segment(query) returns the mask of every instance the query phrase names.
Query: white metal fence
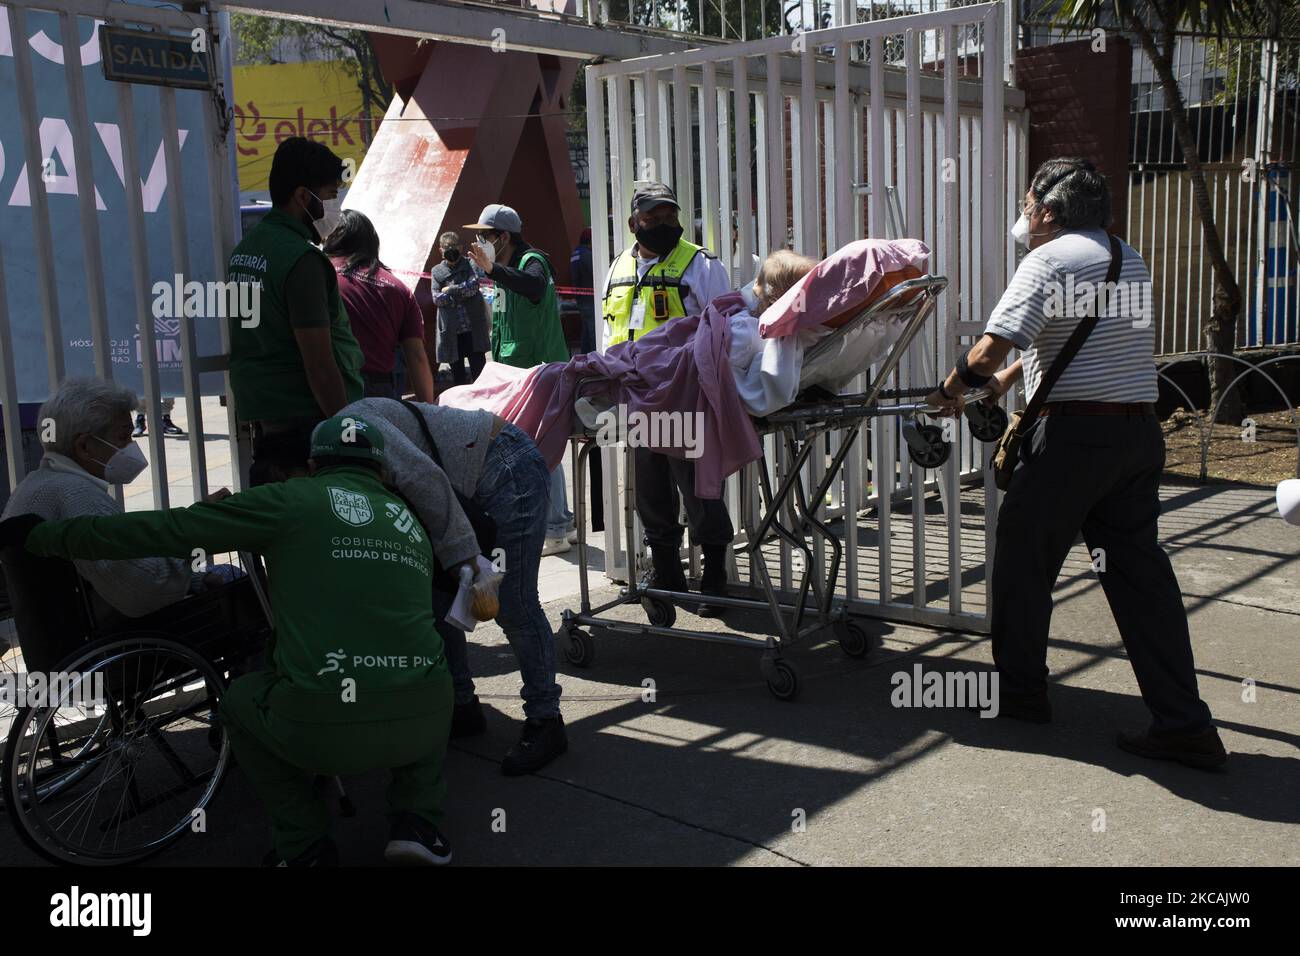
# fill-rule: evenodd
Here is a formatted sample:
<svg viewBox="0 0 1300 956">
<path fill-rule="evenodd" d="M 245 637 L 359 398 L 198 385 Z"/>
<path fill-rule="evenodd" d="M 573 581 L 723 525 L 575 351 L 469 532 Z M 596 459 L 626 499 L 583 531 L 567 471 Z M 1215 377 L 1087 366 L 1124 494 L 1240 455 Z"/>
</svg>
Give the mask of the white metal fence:
<svg viewBox="0 0 1300 956">
<path fill-rule="evenodd" d="M 237 226 L 226 122 L 219 96 L 104 81 L 100 74 L 97 32 L 102 23 L 191 33 L 196 27 L 206 31 L 217 76 L 222 75 L 228 47 L 223 17 L 168 8 L 83 0 L 8 0 L 0 9 L 0 74 L 13 81 L 0 84 L 0 108 L 21 127 L 21 157 L 9 152 L 8 171 L 19 171 L 13 186 L 17 200 L 5 189 L 7 234 L 0 237 L 0 387 L 10 488 L 25 472 L 19 420 L 20 393 L 49 395 L 76 362 L 100 377 L 119 378 L 125 363 L 139 361 L 150 424 L 148 436 L 154 507 L 169 505 L 167 464 L 160 424 L 160 354 L 151 290 L 157 280 L 172 282 L 174 277 L 222 278 Z M 196 319 L 182 312 L 176 319 L 181 382 L 189 423 L 187 436 L 194 501 L 207 493 L 208 469 L 203 445 L 204 425 L 199 397 L 200 372 L 221 367 L 198 355 Z M 17 275 L 11 271 L 6 295 L 6 260 L 29 267 L 39 290 L 39 315 L 11 312 Z M 45 344 L 46 365 L 36 368 L 15 358 L 15 331 L 28 336 L 38 319 Z M 129 338 L 115 341 L 113 327 L 129 329 L 137 327 L 138 347 Z M 133 294 L 113 294 L 113 281 L 123 273 Z M 117 174 L 111 184 L 95 172 L 110 161 Z M 205 161 L 182 163 L 181 148 L 192 135 L 186 156 L 204 155 Z M 220 322 L 220 353 L 228 352 L 225 324 Z M 191 248 L 206 249 L 206 261 L 192 261 Z M 30 228 L 14 228 L 24 220 L 23 206 L 30 208 Z M 237 434 L 231 407 L 226 422 L 232 439 Z M 185 95 L 186 112 L 178 116 L 178 99 Z M 49 174 L 66 166 L 66 176 Z"/>
<path fill-rule="evenodd" d="M 698 210 L 699 240 L 719 254 L 736 275 L 752 276 L 752 257 L 787 245 L 816 259 L 860 236 L 888 237 L 894 196 L 908 235 L 926 240 L 933 252 L 930 271 L 950 277 L 939 320 L 913 348 L 897 375 L 898 388 L 929 384 L 981 330 L 983 319 L 1006 284 L 1012 249 L 1008 233 L 1024 178 L 1022 96 L 1004 84 L 1004 4 L 983 4 L 588 67 L 586 77 L 595 276 L 603 276 L 612 257 L 631 240 L 623 226 L 635 179 L 660 179 L 674 186 L 683 207 Z M 860 611 L 931 624 L 984 628 L 996 492 L 982 467 L 986 450 L 960 428 L 957 451 L 937 476 L 929 476 L 901 453 L 896 420 L 877 422 L 834 486 L 825 516 L 842 519 L 847 555 L 843 587 L 851 606 Z M 756 467 L 768 468 L 775 480 L 785 466 L 784 451 L 772 442 L 764 459 L 732 478 L 725 494 L 738 524 L 752 525 L 758 498 Z M 859 511 L 874 506 L 874 562 L 860 561 Z M 963 477 L 977 485 L 975 527 L 963 527 L 958 491 Z M 606 455 L 606 515 L 619 515 L 617 455 Z M 607 572 L 618 579 L 629 572 L 610 559 L 620 553 L 618 522 L 611 522 L 606 535 Z M 945 511 L 940 521 L 927 518 L 922 490 L 939 486 Z M 790 583 L 791 548 L 783 544 L 778 557 L 782 586 Z M 911 500 L 910 518 L 895 520 L 891 509 L 899 499 Z M 825 466 L 819 454 L 809 467 Z"/>
</svg>

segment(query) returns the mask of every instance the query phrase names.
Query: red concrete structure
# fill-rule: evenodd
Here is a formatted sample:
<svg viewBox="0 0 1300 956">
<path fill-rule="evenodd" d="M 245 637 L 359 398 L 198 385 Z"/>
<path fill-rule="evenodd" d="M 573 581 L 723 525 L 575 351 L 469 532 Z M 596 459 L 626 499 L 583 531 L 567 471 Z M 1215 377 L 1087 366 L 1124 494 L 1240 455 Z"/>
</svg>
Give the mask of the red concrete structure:
<svg viewBox="0 0 1300 956">
<path fill-rule="evenodd" d="M 350 188 L 345 204 L 370 216 L 381 237 L 383 260 L 413 287 L 441 233 L 475 221 L 484 205 L 499 201 L 515 208 L 523 220 L 525 240 L 548 254 L 561 284 L 569 283 L 568 257 L 585 225 L 565 137 L 567 101 L 579 63 L 573 59 L 389 35 L 372 34 L 385 77 L 394 86 L 395 96 Z"/>
<path fill-rule="evenodd" d="M 1119 36 L 1107 35 L 1105 52 L 1093 51 L 1091 39 L 1019 50 L 1016 57 L 1016 83 L 1024 91 L 1030 116 L 1028 143 L 1028 168 L 1030 176 L 1042 162 L 1055 156 L 1080 156 L 1092 161 L 1110 182 L 1113 222 L 1111 231 L 1123 238 L 1127 221 L 1128 170 L 1131 119 L 1130 95 L 1132 52 L 1129 43 Z"/>
</svg>

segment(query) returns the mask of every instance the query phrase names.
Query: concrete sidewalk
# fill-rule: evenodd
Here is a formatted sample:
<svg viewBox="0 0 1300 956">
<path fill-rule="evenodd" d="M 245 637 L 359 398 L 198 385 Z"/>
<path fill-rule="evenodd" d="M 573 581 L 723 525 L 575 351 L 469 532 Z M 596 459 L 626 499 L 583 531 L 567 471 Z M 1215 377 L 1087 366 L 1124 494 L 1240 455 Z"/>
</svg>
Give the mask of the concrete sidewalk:
<svg viewBox="0 0 1300 956">
<path fill-rule="evenodd" d="M 803 678 L 803 694 L 794 704 L 776 701 L 762 684 L 756 651 L 681 640 L 598 635 L 596 664 L 583 672 L 561 666 L 570 751 L 535 777 L 504 779 L 496 764 L 517 735 L 522 714 L 513 654 L 495 627 L 477 630 L 470 645 L 481 697 L 490 710 L 488 734 L 454 744 L 447 766 L 450 788 L 445 827 L 460 864 L 1074 864 L 1300 864 L 1300 532 L 1280 522 L 1266 489 L 1168 488 L 1162 536 L 1175 562 L 1191 617 L 1201 687 L 1233 755 L 1225 772 L 1207 773 L 1132 757 L 1114 747 L 1115 731 L 1146 726 L 1146 713 L 1099 587 L 1080 546 L 1061 577 L 1050 658 L 1056 719 L 1050 727 L 983 719 L 963 711 L 892 708 L 890 675 L 920 662 L 927 670 L 990 668 L 987 639 L 882 623 L 880 648 L 867 661 L 850 660 L 833 644 L 799 648 L 789 654 Z M 255 863 L 268 846 L 265 816 L 237 770 L 208 811 L 208 833 L 188 836 L 156 860 L 162 865 L 245 865 Z M 345 781 L 360 814 L 336 822 L 335 835 L 348 865 L 379 865 L 386 835 L 382 773 Z M 6 824 L 0 824 L 0 861 L 34 862 Z M 740 614 L 727 623 L 766 634 L 765 620 Z M 1256 702 L 1243 702 L 1245 679 L 1255 681 Z M 647 677 L 657 688 L 654 703 L 641 698 Z M 569 601 L 546 606 L 553 624 Z"/>
</svg>

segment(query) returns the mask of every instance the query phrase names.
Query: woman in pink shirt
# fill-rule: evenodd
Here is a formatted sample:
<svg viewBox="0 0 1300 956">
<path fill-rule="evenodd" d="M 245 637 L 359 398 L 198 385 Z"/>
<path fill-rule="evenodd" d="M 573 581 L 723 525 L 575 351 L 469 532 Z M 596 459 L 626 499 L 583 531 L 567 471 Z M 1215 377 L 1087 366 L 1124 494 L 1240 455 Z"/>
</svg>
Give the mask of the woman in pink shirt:
<svg viewBox="0 0 1300 956">
<path fill-rule="evenodd" d="M 343 210 L 337 224 L 324 241 L 323 250 L 333 263 L 338 274 L 339 290 L 350 319 L 352 330 L 364 354 L 363 372 L 366 396 L 401 398 L 394 371 L 397 350 L 400 346 L 405 361 L 406 379 L 418 401 L 432 403 L 435 397 L 433 379 L 424 346 L 423 317 L 412 292 L 379 261 L 379 238 L 371 220 L 358 210 Z"/>
</svg>

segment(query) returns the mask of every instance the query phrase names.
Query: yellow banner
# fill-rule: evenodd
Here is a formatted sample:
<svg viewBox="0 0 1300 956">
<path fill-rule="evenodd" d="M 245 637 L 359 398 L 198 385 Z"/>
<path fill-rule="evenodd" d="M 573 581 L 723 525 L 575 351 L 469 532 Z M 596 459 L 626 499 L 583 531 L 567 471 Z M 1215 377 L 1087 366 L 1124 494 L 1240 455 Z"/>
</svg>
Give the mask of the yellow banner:
<svg viewBox="0 0 1300 956">
<path fill-rule="evenodd" d="M 362 94 L 354 80 L 338 62 L 306 62 L 234 67 L 234 106 L 240 189 L 244 192 L 267 192 L 272 158 L 279 143 L 294 136 L 304 136 L 325 144 L 343 159 L 353 159 L 358 169 L 365 152 L 367 121 L 362 112 Z M 383 103 L 372 105 L 375 126 L 383 116 Z"/>
</svg>

